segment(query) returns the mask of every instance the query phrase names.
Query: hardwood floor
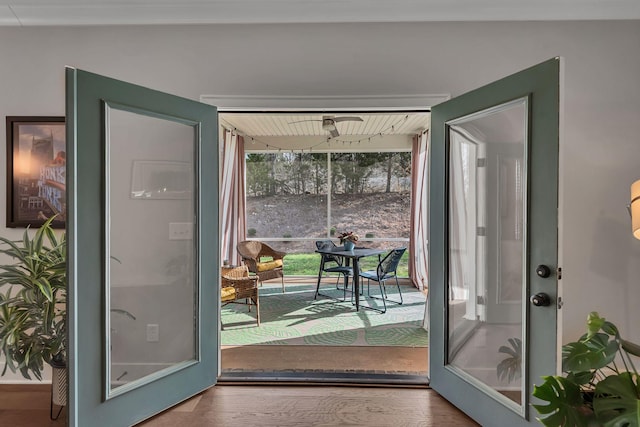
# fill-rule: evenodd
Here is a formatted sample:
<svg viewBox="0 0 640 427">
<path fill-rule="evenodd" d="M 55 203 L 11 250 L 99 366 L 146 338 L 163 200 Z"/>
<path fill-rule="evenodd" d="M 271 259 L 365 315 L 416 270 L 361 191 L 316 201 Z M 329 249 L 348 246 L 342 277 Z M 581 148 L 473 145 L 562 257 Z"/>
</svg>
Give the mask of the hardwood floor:
<svg viewBox="0 0 640 427">
<path fill-rule="evenodd" d="M 373 388 L 363 387 L 281 386 L 217 386 L 184 403 L 186 408 L 177 407 L 140 424 L 146 427 L 195 426 L 280 426 L 391 426 L 398 425 L 455 427 L 464 426 L 478 426 L 475 422 L 463 414 L 432 390 L 428 389 Z"/>
<path fill-rule="evenodd" d="M 294 385 L 288 384 L 266 385 L 232 385 L 225 383 L 212 388 L 140 424 L 145 427 L 182 426 L 186 427 L 225 426 L 374 426 L 478 426 L 475 422 L 462 413 L 431 389 L 425 388 L 330 385 Z M 223 346 L 221 356 L 222 372 L 253 371 L 274 371 L 319 370 L 330 372 L 404 373 L 412 375 L 427 375 L 428 351 L 426 347 L 334 347 L 312 346 Z M 0 385 L 0 427 L 61 427 L 66 425 L 66 415 L 64 409 L 58 421 L 49 420 L 50 385 Z"/>
<path fill-rule="evenodd" d="M 51 389 L 51 384 L 38 384 L 36 385 L 0 385 L 0 426 L 7 427 L 42 427 L 53 426 L 60 427 L 66 425 L 66 419 L 64 409 L 58 421 L 51 421 L 49 417 Z"/>
<path fill-rule="evenodd" d="M 395 388 L 312 386 L 240 386 L 218 385 L 140 424 L 145 427 L 162 427 L 187 426 L 191 427 L 258 426 L 390 426 L 440 426 L 454 427 L 478 425 L 432 390 L 423 388 Z M 64 410 L 58 421 L 49 421 L 49 385 L 0 385 L 0 426 L 23 427 L 61 427 L 67 424 Z"/>
</svg>

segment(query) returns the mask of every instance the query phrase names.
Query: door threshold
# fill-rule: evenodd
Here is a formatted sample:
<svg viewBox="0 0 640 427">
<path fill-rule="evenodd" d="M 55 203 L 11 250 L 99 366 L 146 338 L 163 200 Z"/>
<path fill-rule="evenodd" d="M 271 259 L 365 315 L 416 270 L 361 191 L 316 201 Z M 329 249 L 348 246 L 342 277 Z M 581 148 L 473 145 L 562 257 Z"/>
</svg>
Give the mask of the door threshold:
<svg viewBox="0 0 640 427">
<path fill-rule="evenodd" d="M 282 372 L 245 371 L 223 372 L 218 379 L 218 384 L 238 385 L 257 384 L 285 384 L 289 385 L 296 384 L 310 385 L 317 384 L 321 385 L 374 386 L 400 386 L 428 388 L 430 378 L 426 375 L 404 374 L 384 374 L 349 372 L 290 371 Z"/>
</svg>

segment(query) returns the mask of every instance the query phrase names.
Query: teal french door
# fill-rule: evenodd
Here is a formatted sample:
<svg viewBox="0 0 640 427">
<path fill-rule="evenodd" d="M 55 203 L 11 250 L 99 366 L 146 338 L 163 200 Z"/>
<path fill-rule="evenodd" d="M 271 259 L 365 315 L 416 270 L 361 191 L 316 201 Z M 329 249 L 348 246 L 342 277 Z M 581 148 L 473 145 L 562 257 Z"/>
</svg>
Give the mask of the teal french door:
<svg viewBox="0 0 640 427">
<path fill-rule="evenodd" d="M 218 370 L 218 251 L 218 205 L 217 113 L 215 107 L 68 67 L 66 73 L 68 256 L 68 350 L 69 384 L 68 418 L 70 426 L 116 426 L 133 425 L 198 393 L 215 384 Z"/>
<path fill-rule="evenodd" d="M 535 410 L 531 407 L 533 386 L 542 382 L 541 376 L 556 373 L 557 284 L 558 165 L 560 81 L 561 58 L 555 58 L 433 107 L 431 133 L 430 202 L 429 242 L 430 246 L 430 384 L 439 393 L 484 426 L 521 426 L 537 423 Z"/>
</svg>

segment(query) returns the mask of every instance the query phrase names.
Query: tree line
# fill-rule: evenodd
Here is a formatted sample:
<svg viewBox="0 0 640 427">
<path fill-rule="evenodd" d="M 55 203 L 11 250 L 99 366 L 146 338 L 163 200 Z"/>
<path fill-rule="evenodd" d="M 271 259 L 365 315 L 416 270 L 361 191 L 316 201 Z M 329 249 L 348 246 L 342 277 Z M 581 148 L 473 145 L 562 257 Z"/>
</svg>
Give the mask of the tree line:
<svg viewBox="0 0 640 427">
<path fill-rule="evenodd" d="M 388 193 L 392 191 L 394 178 L 398 181 L 411 176 L 411 152 L 385 152 L 383 153 L 253 153 L 246 156 L 246 187 L 248 196 L 264 196 L 288 194 L 296 195 L 305 194 L 326 194 L 328 184 L 332 194 L 346 193 L 353 194 L 381 191 Z M 373 184 L 375 177 L 379 181 L 384 178 L 384 190 Z M 326 156 L 331 156 L 331 178 L 329 183 L 329 168 Z"/>
</svg>

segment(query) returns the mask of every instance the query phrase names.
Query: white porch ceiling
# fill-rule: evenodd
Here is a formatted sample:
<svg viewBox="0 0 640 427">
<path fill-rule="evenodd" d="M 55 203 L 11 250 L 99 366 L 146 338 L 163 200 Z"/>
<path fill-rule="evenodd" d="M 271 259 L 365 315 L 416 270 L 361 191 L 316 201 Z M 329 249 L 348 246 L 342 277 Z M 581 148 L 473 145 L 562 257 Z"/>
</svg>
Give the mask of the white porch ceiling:
<svg viewBox="0 0 640 427">
<path fill-rule="evenodd" d="M 469 21 L 594 20 L 640 19 L 640 1 L 634 0 L 393 0 L 152 0 L 0 0 L 0 26 L 127 25 L 237 23 L 304 23 Z"/>
<path fill-rule="evenodd" d="M 220 113 L 220 123 L 228 129 L 235 130 L 245 136 L 260 138 L 265 137 L 298 137 L 311 136 L 330 137 L 329 132 L 322 128 L 322 117 L 327 116 L 333 117 L 350 116 L 356 116 L 362 118 L 363 122 L 355 121 L 343 121 L 335 123 L 341 139 L 359 139 L 373 137 L 395 135 L 414 135 L 429 128 L 430 120 L 430 113 L 426 112 L 411 113 L 401 112 L 379 113 L 368 113 L 349 112 L 345 113 L 280 114 L 268 113 L 244 114 L 234 113 Z"/>
</svg>

